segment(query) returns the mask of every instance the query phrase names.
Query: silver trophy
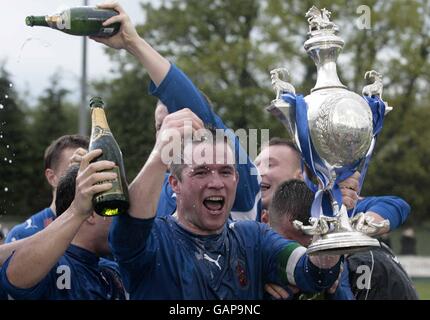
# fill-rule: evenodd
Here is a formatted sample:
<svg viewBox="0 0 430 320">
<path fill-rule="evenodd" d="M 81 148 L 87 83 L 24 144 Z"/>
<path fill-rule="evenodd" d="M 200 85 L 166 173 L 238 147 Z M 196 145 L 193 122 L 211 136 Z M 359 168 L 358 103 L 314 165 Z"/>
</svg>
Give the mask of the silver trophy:
<svg viewBox="0 0 430 320">
<path fill-rule="evenodd" d="M 358 94 L 350 91 L 340 82 L 336 69 L 336 60 L 344 45 L 344 41 L 338 36 L 339 30 L 338 26 L 330 21 L 330 12 L 325 9 L 320 10 L 314 6 L 305 14 L 309 24 L 308 40 L 304 44 L 305 50 L 313 60 L 317 68 L 317 81 L 315 86 L 304 99 L 308 107 L 307 112 L 307 122 L 309 137 L 314 148 L 321 161 L 317 166 L 326 173 L 327 181 L 322 185 L 318 185 L 319 190 L 331 192 L 337 177 L 336 169 L 356 165 L 358 169 L 363 164 L 366 157 L 374 148 L 372 113 L 366 100 Z M 376 234 L 381 228 L 385 228 L 389 222 L 375 223 L 362 213 L 350 219 L 345 206 L 339 203 L 331 196 L 332 216 L 326 215 L 322 212 L 310 219 L 310 225 L 304 225 L 298 221 L 294 222 L 295 227 L 307 234 L 314 236 L 314 240 L 308 248 L 308 254 L 338 254 L 349 253 L 362 250 L 368 247 L 379 246 L 379 242 L 367 234 Z M 295 94 L 295 89 L 286 79 L 288 72 L 283 67 L 271 71 L 272 86 L 276 93 L 276 97 L 267 109 L 283 123 L 295 141 L 299 149 L 303 152 L 299 139 L 296 118 L 296 106 L 287 102 L 282 98 L 286 93 Z M 382 100 L 382 77 L 377 71 L 367 71 L 365 77 L 375 82 L 364 87 L 362 94 L 369 96 L 379 96 Z M 393 109 L 387 106 L 385 113 Z"/>
</svg>

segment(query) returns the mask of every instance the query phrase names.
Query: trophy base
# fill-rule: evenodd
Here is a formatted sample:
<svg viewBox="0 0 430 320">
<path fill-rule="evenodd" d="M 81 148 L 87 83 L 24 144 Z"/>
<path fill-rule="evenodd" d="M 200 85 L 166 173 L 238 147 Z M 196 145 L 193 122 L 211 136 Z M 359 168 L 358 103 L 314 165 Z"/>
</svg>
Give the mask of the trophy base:
<svg viewBox="0 0 430 320">
<path fill-rule="evenodd" d="M 315 241 L 308 247 L 307 252 L 308 255 L 339 255 L 352 253 L 366 250 L 370 247 L 380 247 L 380 244 L 378 240 L 370 237 L 360 232 L 355 232 L 348 231 L 344 232 L 338 232 L 326 234 L 319 239 Z"/>
</svg>

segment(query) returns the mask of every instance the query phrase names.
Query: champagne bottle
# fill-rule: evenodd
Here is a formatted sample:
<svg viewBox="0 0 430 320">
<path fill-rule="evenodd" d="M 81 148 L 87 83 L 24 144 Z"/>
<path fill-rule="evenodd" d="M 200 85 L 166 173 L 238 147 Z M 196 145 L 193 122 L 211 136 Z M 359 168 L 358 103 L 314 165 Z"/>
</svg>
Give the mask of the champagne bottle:
<svg viewBox="0 0 430 320">
<path fill-rule="evenodd" d="M 43 26 L 53 28 L 72 35 L 85 36 L 110 37 L 118 32 L 120 28 L 120 23 L 115 23 L 105 27 L 101 24 L 106 20 L 118 14 L 115 10 L 105 9 L 101 9 L 94 7 L 83 6 L 81 7 L 75 7 L 67 9 L 58 14 L 42 16 L 27 16 L 25 21 L 28 26 Z"/>
<path fill-rule="evenodd" d="M 108 125 L 104 109 L 104 103 L 100 97 L 93 97 L 90 101 L 90 106 L 92 110 L 92 126 L 89 150 L 102 149 L 103 154 L 94 161 L 105 160 L 113 161 L 116 165 L 114 169 L 110 170 L 117 174 L 117 178 L 112 181 L 113 186 L 110 190 L 97 194 L 93 198 L 93 204 L 95 212 L 102 216 L 112 216 L 124 213 L 129 209 L 129 200 L 127 183 L 126 181 L 122 153 Z"/>
</svg>

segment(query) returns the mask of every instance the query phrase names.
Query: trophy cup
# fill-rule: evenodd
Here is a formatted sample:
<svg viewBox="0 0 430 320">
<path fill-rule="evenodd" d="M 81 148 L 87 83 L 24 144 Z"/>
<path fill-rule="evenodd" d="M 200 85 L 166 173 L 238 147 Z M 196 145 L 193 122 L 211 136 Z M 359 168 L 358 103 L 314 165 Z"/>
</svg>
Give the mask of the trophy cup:
<svg viewBox="0 0 430 320">
<path fill-rule="evenodd" d="M 271 71 L 272 85 L 276 93 L 276 97 L 267 109 L 283 123 L 301 152 L 302 160 L 318 180 L 317 186 L 304 173 L 306 182 L 316 193 L 311 212 L 310 225 L 307 226 L 298 221 L 293 222 L 295 227 L 305 233 L 314 236 L 313 242 L 308 248 L 308 254 L 342 254 L 363 250 L 369 247 L 379 246 L 379 241 L 369 236 L 365 230 L 372 230 L 374 234 L 389 224 L 388 219 L 379 224 L 363 217 L 363 213 L 350 219 L 346 207 L 342 203 L 341 191 L 338 183 L 352 175 L 355 171 L 361 170 L 361 185 L 373 150 L 377 135 L 382 127 L 382 122 L 386 113 L 391 110 L 382 100 L 382 76 L 374 70 L 366 72 L 365 78 L 369 78 L 373 83 L 363 88 L 362 96 L 350 91 L 340 82 L 336 69 L 336 62 L 345 42 L 338 36 L 339 30 L 338 26 L 330 21 L 330 12 L 325 9 L 320 10 L 314 6 L 305 14 L 309 24 L 308 40 L 304 44 L 305 49 L 317 66 L 317 81 L 309 96 L 303 97 L 295 94 L 295 88 L 285 80 L 288 71 L 282 67 Z"/>
</svg>

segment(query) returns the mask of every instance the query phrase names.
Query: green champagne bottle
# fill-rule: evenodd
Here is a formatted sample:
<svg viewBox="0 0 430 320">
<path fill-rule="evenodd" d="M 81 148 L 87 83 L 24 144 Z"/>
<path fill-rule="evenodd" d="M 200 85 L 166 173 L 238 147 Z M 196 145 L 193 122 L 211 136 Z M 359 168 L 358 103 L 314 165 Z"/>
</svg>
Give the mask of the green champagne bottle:
<svg viewBox="0 0 430 320">
<path fill-rule="evenodd" d="M 117 173 L 117 178 L 112 181 L 113 186 L 110 190 L 97 194 L 93 198 L 93 204 L 95 212 L 102 216 L 112 216 L 125 213 L 129 207 L 129 201 L 128 190 L 124 167 L 122 153 L 108 125 L 104 109 L 104 103 L 100 97 L 93 97 L 90 101 L 90 106 L 92 110 L 92 126 L 89 150 L 102 149 L 103 154 L 94 161 L 107 160 L 115 162 L 116 167 L 110 171 Z"/>
<path fill-rule="evenodd" d="M 94 7 L 83 6 L 81 7 L 75 7 L 65 10 L 58 14 L 42 16 L 27 16 L 25 21 L 28 26 L 44 26 L 59 30 L 68 34 L 80 36 L 86 36 L 109 37 L 117 33 L 120 28 L 120 23 L 115 23 L 105 27 L 101 24 L 108 19 L 119 14 L 116 11 L 108 9 L 101 9 Z"/>
</svg>

